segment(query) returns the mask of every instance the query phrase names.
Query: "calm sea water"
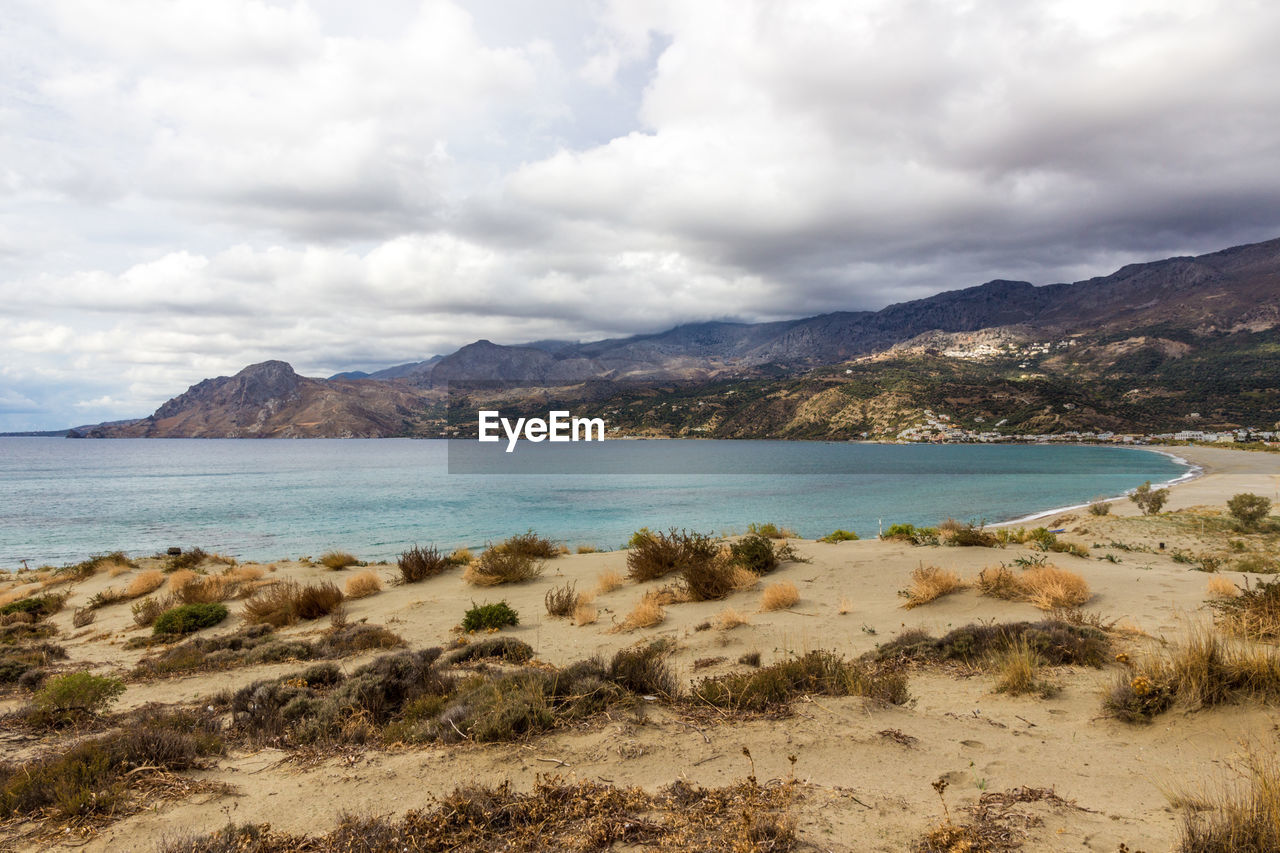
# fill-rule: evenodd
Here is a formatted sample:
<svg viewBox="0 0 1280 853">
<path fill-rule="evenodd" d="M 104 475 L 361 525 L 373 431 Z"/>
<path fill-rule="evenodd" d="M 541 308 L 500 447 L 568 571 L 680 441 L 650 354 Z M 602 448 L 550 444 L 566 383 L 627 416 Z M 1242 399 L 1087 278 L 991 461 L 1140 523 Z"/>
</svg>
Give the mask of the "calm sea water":
<svg viewBox="0 0 1280 853">
<path fill-rule="evenodd" d="M 382 440 L 76 440 L 41 438 L 0 438 L 0 568 L 70 562 L 110 550 L 148 555 L 172 545 L 197 546 L 253 560 L 285 559 L 343 547 L 366 559 L 391 557 L 411 543 L 478 546 L 530 528 L 558 540 L 615 549 L 637 528 L 678 526 L 709 532 L 744 529 L 749 522 L 771 521 L 791 527 L 807 538 L 823 535 L 838 527 L 874 536 L 881 521 L 933 524 L 946 517 L 1000 521 L 1120 493 L 1145 481 L 1166 482 L 1186 474 L 1188 467 L 1165 455 L 1131 449 L 1069 446 L 877 445 L 816 442 L 724 441 L 614 441 L 590 446 L 590 463 L 583 462 L 586 445 L 521 445 L 515 453 L 487 462 L 508 474 L 450 474 L 469 453 L 500 451 L 499 446 L 470 444 L 449 454 L 446 441 Z"/>
</svg>

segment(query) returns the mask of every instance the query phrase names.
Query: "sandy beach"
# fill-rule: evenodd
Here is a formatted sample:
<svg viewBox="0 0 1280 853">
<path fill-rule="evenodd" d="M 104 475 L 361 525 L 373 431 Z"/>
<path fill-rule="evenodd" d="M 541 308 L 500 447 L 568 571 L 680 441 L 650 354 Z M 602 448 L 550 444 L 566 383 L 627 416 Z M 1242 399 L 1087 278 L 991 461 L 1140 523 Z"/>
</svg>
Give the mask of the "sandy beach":
<svg viewBox="0 0 1280 853">
<path fill-rule="evenodd" d="M 994 598 L 969 587 L 908 610 L 902 593 L 920 566 L 937 566 L 972 582 L 984 568 L 1045 560 L 1084 579 L 1092 596 L 1076 613 L 1105 629 L 1112 659 L 1100 667 L 1069 665 L 1046 668 L 1052 696 L 995 693 L 992 674 L 979 665 L 905 665 L 910 702 L 890 706 L 858 696 L 802 695 L 776 714 L 690 714 L 686 706 L 654 697 L 505 743 L 343 746 L 309 751 L 304 759 L 287 748 L 236 746 L 185 777 L 226 787 L 153 800 L 119 819 L 75 822 L 69 831 L 11 819 L 0 831 L 12 849 L 152 850 L 186 832 L 209 832 L 231 821 L 314 835 L 331 831 L 343 813 L 398 817 L 464 785 L 504 783 L 525 791 L 543 774 L 654 790 L 679 780 L 707 787 L 730 785 L 753 773 L 760 781 L 796 779 L 791 811 L 800 850 L 908 850 L 945 818 L 935 781 L 945 780 L 945 807 L 957 822 L 986 794 L 1045 789 L 1052 797 L 1012 799 L 1009 831 L 1025 850 L 1176 850 L 1181 822 L 1172 794 L 1221 784 L 1253 749 L 1273 750 L 1280 711 L 1259 701 L 1240 701 L 1205 709 L 1176 707 L 1141 725 L 1105 715 L 1101 699 L 1130 662 L 1181 640 L 1193 624 L 1210 624 L 1208 579 L 1257 577 L 1231 570 L 1240 556 L 1274 554 L 1274 536 L 1248 535 L 1244 546 L 1230 546 L 1217 523 L 1230 496 L 1247 491 L 1275 499 L 1280 485 L 1280 455 L 1188 446 L 1171 451 L 1203 469 L 1203 475 L 1173 487 L 1164 515 L 1144 517 L 1129 500 L 1116 500 L 1109 516 L 1074 509 L 1042 521 L 1089 555 L 1036 551 L 1028 542 L 995 548 L 913 544 L 905 541 L 790 542 L 804 562 L 785 562 L 755 585 L 716 601 L 668 602 L 660 624 L 628 631 L 623 622 L 647 592 L 664 587 L 665 581 L 632 582 L 593 595 L 598 621 L 583 625 L 547 615 L 546 592 L 572 581 L 579 592 L 596 591 L 604 574 L 627 575 L 627 551 L 562 555 L 546 561 L 542 577 L 523 583 L 477 588 L 457 569 L 419 583 L 401 584 L 396 565 L 375 565 L 383 591 L 345 603 L 346 622 L 385 626 L 413 649 L 456 645 L 462 615 L 473 603 L 506 600 L 521 622 L 498 633 L 529 643 L 536 663 L 559 667 L 658 639 L 671 641 L 668 662 L 684 691 L 702 679 L 750 669 L 743 658 L 758 652 L 763 667 L 817 649 L 856 659 L 911 628 L 938 637 L 969 623 L 1039 621 L 1047 614 L 1029 602 Z M 149 705 L 205 705 L 215 693 L 298 672 L 305 662 L 260 663 L 186 675 L 141 678 L 134 668 L 149 651 L 125 645 L 150 631 L 136 625 L 126 602 L 102 606 L 91 625 L 73 627 L 74 612 L 97 593 L 129 583 L 146 565 L 111 576 L 105 571 L 71 585 L 65 607 L 48 618 L 68 656 L 54 670 L 84 669 L 123 678 L 127 687 L 111 710 L 118 714 Z M 343 583 L 360 569 L 333 571 L 317 563 L 283 562 L 261 567 L 263 579 Z M 34 758 L 66 737 L 10 725 L 3 734 L 11 761 Z M 761 611 L 762 589 L 777 582 L 794 584 L 800 599 L 788 609 Z M 330 619 L 319 619 L 277 629 L 277 635 L 313 640 L 330 630 Z M 200 637 L 239 631 L 242 600 L 229 600 L 230 617 Z M 334 661 L 347 674 L 386 651 L 366 651 Z M 15 687 L 3 695 L 4 712 L 19 713 L 31 694 Z M 1186 560 L 1220 554 L 1218 573 L 1209 575 Z M 0 590 L 11 598 L 40 590 L 37 584 Z M 746 620 L 731 628 L 720 627 L 727 609 Z"/>
</svg>

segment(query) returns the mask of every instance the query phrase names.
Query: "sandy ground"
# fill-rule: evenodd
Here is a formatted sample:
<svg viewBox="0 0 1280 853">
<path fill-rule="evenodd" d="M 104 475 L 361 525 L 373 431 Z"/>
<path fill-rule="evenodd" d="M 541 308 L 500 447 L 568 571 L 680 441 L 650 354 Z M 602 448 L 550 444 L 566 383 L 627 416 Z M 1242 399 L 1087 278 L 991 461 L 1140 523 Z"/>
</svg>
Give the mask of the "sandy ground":
<svg viewBox="0 0 1280 853">
<path fill-rule="evenodd" d="M 1050 787 L 1079 808 L 1029 806 L 1044 822 L 1030 828 L 1025 850 L 1169 850 L 1177 838 L 1178 817 L 1167 794 L 1217 782 L 1251 746 L 1274 750 L 1280 709 L 1258 705 L 1165 714 L 1150 725 L 1133 727 L 1101 716 L 1101 695 L 1119 669 L 1055 669 L 1062 690 L 1051 699 L 999 696 L 987 675 L 921 671 L 910 674 L 911 705 L 898 708 L 872 707 L 861 699 L 820 697 L 799 701 L 790 718 L 704 725 L 658 704 L 514 744 L 441 746 L 346 753 L 307 767 L 286 760 L 282 752 L 234 753 L 198 776 L 231 784 L 233 795 L 200 795 L 120 820 L 89 839 L 69 839 L 65 848 L 91 851 L 154 850 L 162 838 L 236 822 L 264 822 L 291 832 L 324 832 L 345 812 L 394 815 L 430 805 L 432 796 L 475 781 L 528 787 L 540 773 L 657 787 L 682 778 L 710 787 L 743 778 L 750 770 L 741 748 L 749 747 L 760 779 L 787 776 L 790 754 L 805 788 L 796 810 L 801 837 L 816 850 L 901 851 L 942 817 L 933 780 L 948 778 L 947 802 L 954 813 L 983 793 L 1019 787 Z M 348 604 L 348 620 L 384 624 L 415 647 L 447 644 L 470 603 L 504 598 L 520 613 L 522 624 L 508 632 L 530 643 L 540 660 L 560 665 L 663 636 L 677 641 L 672 663 L 685 681 L 734 670 L 742 653 L 760 652 L 765 664 L 805 650 L 829 648 L 852 657 L 911 627 L 938 633 L 976 621 L 1036 620 L 1044 615 L 1029 605 L 981 597 L 971 589 L 907 611 L 899 592 L 922 562 L 957 570 L 963 577 L 1031 552 L 1020 545 L 1002 549 L 922 547 L 878 540 L 832 544 L 792 540 L 808 563 L 789 563 L 765 580 L 794 582 L 801 600 L 791 611 L 759 612 L 760 590 L 736 593 L 723 602 L 673 604 L 661 626 L 629 633 L 615 628 L 651 585 L 628 584 L 596 598 L 601 620 L 584 628 L 545 616 L 545 590 L 573 579 L 581 591 L 593 590 L 602 571 L 626 571 L 626 551 L 566 556 L 550 561 L 540 581 L 484 590 L 464 584 L 458 571 L 420 584 L 395 586 L 395 567 L 376 567 L 387 586 L 383 593 Z M 1172 559 L 1175 550 L 1197 551 L 1220 545 L 1189 527 L 1149 527 L 1123 499 L 1105 519 L 1075 511 L 1045 520 L 1068 531 L 1063 538 L 1093 548 L 1089 559 L 1055 553 L 1052 561 L 1085 577 L 1096 595 L 1085 609 L 1143 632 L 1118 638 L 1119 647 L 1137 655 L 1164 639 L 1176 640 L 1193 621 L 1206 621 L 1206 575 Z M 1246 490 L 1275 498 L 1280 481 L 1280 455 L 1207 448 L 1177 448 L 1177 454 L 1204 468 L 1204 476 L 1175 487 L 1169 508 L 1222 507 L 1231 495 Z M 53 617 L 74 664 L 126 676 L 141 654 L 123 647 L 138 634 L 125 603 L 102 608 L 95 623 L 77 631 L 70 624 L 74 604 L 104 587 L 127 583 L 129 574 L 113 579 L 101 575 L 77 585 L 71 605 Z M 299 668 L 287 663 L 130 684 L 118 707 L 185 702 Z M 276 576 L 344 581 L 347 574 L 299 563 L 279 563 Z M 727 607 L 746 615 L 749 623 L 729 631 L 698 628 Z M 894 729 L 918 740 L 908 747 L 879 734 Z M 326 622 L 288 628 L 290 634 L 318 633 Z M 340 661 L 348 672 L 374 655 Z M 1095 547 L 1116 541 L 1151 551 Z M 6 740 L 14 756 L 35 747 Z M 695 671 L 695 661 L 723 658 Z M 215 631 L 236 630 L 234 618 Z"/>
</svg>

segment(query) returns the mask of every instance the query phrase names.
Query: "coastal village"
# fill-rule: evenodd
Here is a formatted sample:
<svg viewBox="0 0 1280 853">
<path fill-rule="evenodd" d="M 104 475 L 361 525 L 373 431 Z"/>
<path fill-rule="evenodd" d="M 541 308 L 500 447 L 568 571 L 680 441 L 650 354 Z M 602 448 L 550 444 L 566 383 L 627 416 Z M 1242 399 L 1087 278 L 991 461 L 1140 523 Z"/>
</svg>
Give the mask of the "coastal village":
<svg viewBox="0 0 1280 853">
<path fill-rule="evenodd" d="M 1123 434 L 1111 432 L 1073 431 L 1051 434 L 1008 434 L 995 431 L 1005 424 L 1004 420 L 996 422 L 990 430 L 974 430 L 955 425 L 950 416 L 925 409 L 922 420 L 898 432 L 896 438 L 898 442 L 968 443 L 1003 443 L 1014 442 L 1037 443 L 1059 442 L 1072 443 L 1090 442 L 1135 445 L 1158 443 L 1185 443 L 1218 444 L 1259 443 L 1270 446 L 1280 445 L 1280 431 L 1248 428 L 1225 431 L 1183 430 L 1175 432 L 1155 434 Z"/>
</svg>

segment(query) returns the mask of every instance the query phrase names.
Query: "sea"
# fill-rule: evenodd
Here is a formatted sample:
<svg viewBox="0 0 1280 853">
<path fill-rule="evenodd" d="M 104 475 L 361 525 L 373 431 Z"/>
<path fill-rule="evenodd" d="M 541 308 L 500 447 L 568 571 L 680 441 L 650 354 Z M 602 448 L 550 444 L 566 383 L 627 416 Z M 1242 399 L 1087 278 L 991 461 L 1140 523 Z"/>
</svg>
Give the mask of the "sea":
<svg viewBox="0 0 1280 853">
<path fill-rule="evenodd" d="M 475 548 L 530 529 L 568 544 L 616 550 L 639 528 L 682 528 L 716 534 L 743 532 L 750 523 L 775 522 L 811 539 L 841 528 L 868 538 L 894 522 L 933 525 L 946 518 L 991 523 L 1027 518 L 1122 493 L 1144 482 L 1165 483 L 1194 475 L 1193 467 L 1171 455 L 1133 448 L 1051 445 L 905 445 L 835 442 L 676 440 L 613 440 L 583 445 L 522 443 L 509 454 L 502 445 L 463 441 L 394 439 L 346 440 L 157 439 L 81 440 L 36 437 L 0 438 L 0 569 L 60 565 L 119 550 L 141 557 L 173 547 L 197 547 L 253 561 L 292 559 L 341 548 L 367 560 L 391 559 L 411 544 Z"/>
</svg>

